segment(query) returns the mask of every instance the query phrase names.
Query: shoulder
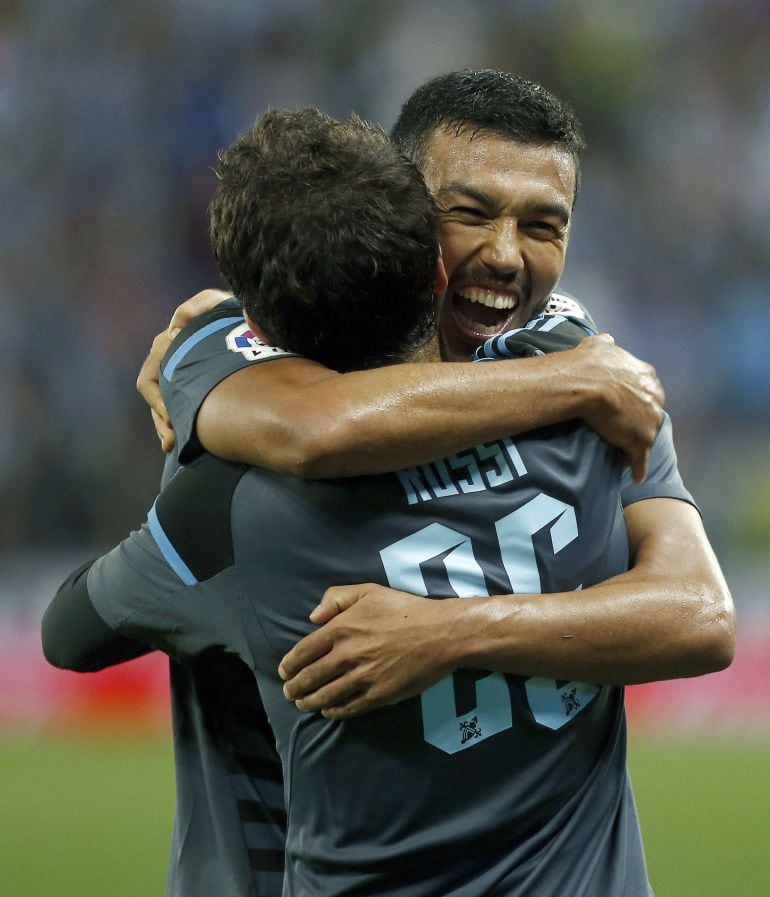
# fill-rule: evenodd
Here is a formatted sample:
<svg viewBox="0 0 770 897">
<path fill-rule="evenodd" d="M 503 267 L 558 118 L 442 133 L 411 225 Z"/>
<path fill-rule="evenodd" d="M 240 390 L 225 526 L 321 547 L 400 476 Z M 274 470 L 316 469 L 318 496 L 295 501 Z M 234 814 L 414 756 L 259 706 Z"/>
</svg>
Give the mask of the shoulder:
<svg viewBox="0 0 770 897">
<path fill-rule="evenodd" d="M 196 416 L 206 396 L 223 381 L 242 369 L 271 360 L 293 357 L 293 353 L 266 344 L 250 329 L 236 300 L 228 300 L 196 318 L 178 334 L 161 363 L 160 387 L 176 434 L 180 461 L 186 462 L 202 451 L 195 434 Z"/>
<path fill-rule="evenodd" d="M 574 322 L 587 325 L 595 334 L 599 330 L 585 305 L 573 295 L 560 289 L 554 291 L 547 301 L 544 313 L 548 315 L 560 315 L 571 318 Z"/>
<path fill-rule="evenodd" d="M 170 381 L 182 370 L 193 361 L 219 354 L 231 353 L 231 360 L 240 357 L 241 362 L 247 361 L 251 362 L 291 354 L 277 347 L 267 345 L 250 328 L 244 319 L 240 303 L 235 299 L 231 299 L 200 315 L 179 332 L 161 363 L 161 371 L 164 378 Z"/>
<path fill-rule="evenodd" d="M 663 420 L 650 453 L 647 477 L 643 483 L 635 483 L 631 476 L 629 467 L 624 469 L 623 477 L 622 498 L 624 507 L 642 500 L 660 498 L 673 498 L 689 503 L 697 509 L 697 503 L 685 485 L 678 468 L 678 460 L 674 444 L 671 420 L 668 414 L 664 413 Z"/>
<path fill-rule="evenodd" d="M 587 323 L 562 314 L 543 314 L 534 318 L 524 326 L 504 333 L 487 340 L 474 354 L 474 360 L 484 360 L 522 358 L 547 354 L 573 348 L 594 332 Z"/>
<path fill-rule="evenodd" d="M 245 465 L 232 463 L 204 454 L 190 465 L 180 468 L 158 498 L 148 523 L 156 542 L 170 544 L 197 581 L 203 581 L 233 564 L 231 525 L 231 507 L 236 488 L 244 474 L 249 468 Z"/>
</svg>

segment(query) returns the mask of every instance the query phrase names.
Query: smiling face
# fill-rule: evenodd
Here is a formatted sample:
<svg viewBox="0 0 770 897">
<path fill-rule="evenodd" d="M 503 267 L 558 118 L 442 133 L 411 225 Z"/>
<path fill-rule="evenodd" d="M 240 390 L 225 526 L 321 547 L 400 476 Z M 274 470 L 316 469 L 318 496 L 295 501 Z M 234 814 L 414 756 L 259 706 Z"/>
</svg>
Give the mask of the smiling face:
<svg viewBox="0 0 770 897">
<path fill-rule="evenodd" d="M 424 151 L 423 175 L 440 208 L 440 242 L 449 282 L 439 318 L 441 349 L 443 360 L 467 360 L 475 348 L 491 336 L 526 323 L 542 307 L 561 276 L 565 260 L 575 188 L 575 163 L 570 153 L 558 146 L 524 144 L 501 136 L 439 130 L 433 134 Z"/>
</svg>

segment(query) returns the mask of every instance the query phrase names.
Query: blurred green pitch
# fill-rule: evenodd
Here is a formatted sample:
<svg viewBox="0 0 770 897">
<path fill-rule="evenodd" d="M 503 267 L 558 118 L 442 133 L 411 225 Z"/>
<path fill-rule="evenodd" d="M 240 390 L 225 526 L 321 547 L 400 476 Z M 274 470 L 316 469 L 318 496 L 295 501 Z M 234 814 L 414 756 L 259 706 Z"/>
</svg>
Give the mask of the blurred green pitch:
<svg viewBox="0 0 770 897">
<path fill-rule="evenodd" d="M 0 739 L 0 793 L 3 799 L 0 829 L 0 891 L 4 897 L 163 897 L 173 803 L 173 771 L 169 739 L 137 740 L 97 732 L 89 740 L 7 737 Z M 637 739 L 632 743 L 630 765 L 656 897 L 750 897 L 767 893 L 770 876 L 770 743 L 694 741 L 672 743 Z"/>
</svg>

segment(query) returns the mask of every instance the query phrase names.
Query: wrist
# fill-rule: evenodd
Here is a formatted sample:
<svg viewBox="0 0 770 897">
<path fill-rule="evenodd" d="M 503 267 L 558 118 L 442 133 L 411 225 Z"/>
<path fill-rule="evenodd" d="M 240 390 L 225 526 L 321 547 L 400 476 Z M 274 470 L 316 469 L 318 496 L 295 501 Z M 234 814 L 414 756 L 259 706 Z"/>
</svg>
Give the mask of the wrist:
<svg viewBox="0 0 770 897">
<path fill-rule="evenodd" d="M 563 423 L 570 420 L 594 418 L 606 409 L 606 387 L 603 374 L 592 365 L 588 364 L 578 348 L 557 352 L 535 360 L 538 364 L 536 388 L 542 395 L 541 412 L 544 419 L 540 426 L 552 423 Z"/>
<path fill-rule="evenodd" d="M 461 667 L 497 670 L 499 658 L 505 656 L 507 668 L 515 652 L 521 617 L 524 609 L 515 595 L 506 596 L 446 599 L 442 605 L 452 602 L 445 622 L 446 656 L 452 671 Z"/>
<path fill-rule="evenodd" d="M 562 420 L 581 419 L 587 422 L 599 418 L 610 411 L 607 371 L 602 367 L 595 364 L 585 350 L 578 347 L 573 349 L 553 354 L 548 358 L 554 362 L 554 373 L 556 388 L 560 390 L 565 403 Z"/>
</svg>

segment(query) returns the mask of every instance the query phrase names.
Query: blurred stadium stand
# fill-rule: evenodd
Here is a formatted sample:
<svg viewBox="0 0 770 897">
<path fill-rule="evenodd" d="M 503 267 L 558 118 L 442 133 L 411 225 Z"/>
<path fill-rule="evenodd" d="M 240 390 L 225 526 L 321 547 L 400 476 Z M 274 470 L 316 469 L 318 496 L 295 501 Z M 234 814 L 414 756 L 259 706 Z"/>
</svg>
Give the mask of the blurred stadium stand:
<svg viewBox="0 0 770 897">
<path fill-rule="evenodd" d="M 589 145 L 564 286 L 588 302 L 596 318 L 617 340 L 656 365 L 667 388 L 683 475 L 698 499 L 738 604 L 742 627 L 738 660 L 733 670 L 701 681 L 633 690 L 631 707 L 670 723 L 711 728 L 717 707 L 738 713 L 733 696 L 753 683 L 769 682 L 770 571 L 770 229 L 770 7 L 765 0 L 654 0 L 634 6 L 605 0 L 552 0 L 530 4 L 452 0 L 233 0 L 216 8 L 200 0 L 75 0 L 59 5 L 33 0 L 9 0 L 0 10 L 0 359 L 0 640 L 4 681 L 16 684 L 1 698 L 0 723 L 51 719 L 76 691 L 69 676 L 45 668 L 37 646 L 36 625 L 51 590 L 72 566 L 103 551 L 140 523 L 156 491 L 162 459 L 147 412 L 134 390 L 135 375 L 151 340 L 179 300 L 218 280 L 207 245 L 206 213 L 216 152 L 268 106 L 314 104 L 338 116 L 354 111 L 389 127 L 408 92 L 430 75 L 455 68 L 497 66 L 532 77 L 571 100 L 585 122 Z M 160 664 L 153 660 L 139 663 L 148 683 L 143 698 L 154 715 Z M 746 719 L 758 731 L 770 728 L 767 685 Z M 103 687 L 74 676 L 87 701 Z"/>
</svg>

